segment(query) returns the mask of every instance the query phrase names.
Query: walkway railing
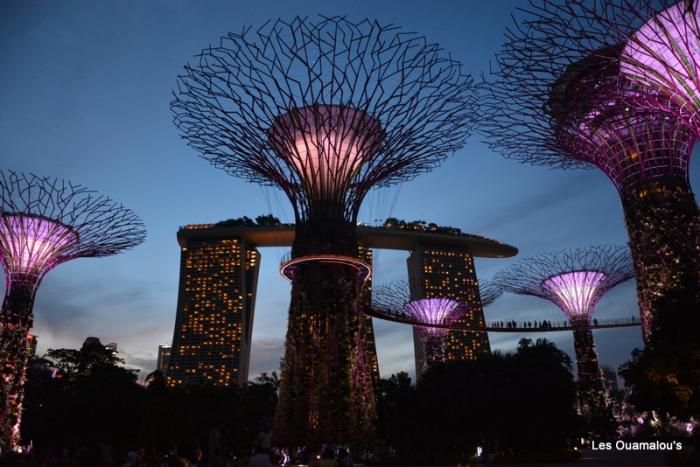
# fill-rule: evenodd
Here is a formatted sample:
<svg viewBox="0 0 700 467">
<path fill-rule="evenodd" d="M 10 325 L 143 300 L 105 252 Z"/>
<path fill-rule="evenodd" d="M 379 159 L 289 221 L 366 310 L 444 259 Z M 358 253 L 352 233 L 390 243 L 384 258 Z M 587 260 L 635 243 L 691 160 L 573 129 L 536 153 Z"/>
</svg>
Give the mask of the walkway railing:
<svg viewBox="0 0 700 467">
<path fill-rule="evenodd" d="M 446 329 L 467 332 L 511 332 L 515 333 L 532 332 L 550 332 L 569 331 L 574 329 L 574 325 L 569 321 L 550 321 L 546 320 L 518 322 L 514 320 L 512 321 L 502 321 L 488 322 L 481 326 L 470 326 L 463 323 L 456 323 L 437 325 L 431 326 Z M 593 319 L 589 321 L 590 329 L 600 329 L 639 326 L 642 324 L 639 317 L 632 316 L 627 318 L 617 319 Z M 406 324 L 417 326 L 425 326 L 425 323 L 418 320 L 413 320 L 404 315 L 393 315 L 383 310 L 381 311 L 371 308 L 366 310 L 366 313 L 376 318 Z"/>
</svg>

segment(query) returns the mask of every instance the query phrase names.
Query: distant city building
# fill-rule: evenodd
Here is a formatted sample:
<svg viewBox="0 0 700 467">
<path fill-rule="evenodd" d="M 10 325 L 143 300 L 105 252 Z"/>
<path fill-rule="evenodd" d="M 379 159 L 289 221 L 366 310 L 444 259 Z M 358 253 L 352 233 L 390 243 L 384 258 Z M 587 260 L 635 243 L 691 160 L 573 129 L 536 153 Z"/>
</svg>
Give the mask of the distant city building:
<svg viewBox="0 0 700 467">
<path fill-rule="evenodd" d="M 172 346 L 168 344 L 163 345 L 159 345 L 158 352 L 157 369 L 165 374 L 167 373 L 170 358 L 171 354 Z"/>
<path fill-rule="evenodd" d="M 176 321 L 167 373 L 167 382 L 169 386 L 204 384 L 219 386 L 241 386 L 247 384 L 248 376 L 256 289 L 261 255 L 256 248 L 240 238 L 232 238 L 226 234 L 227 228 L 213 225 L 184 226 L 177 234 L 181 249 L 181 262 L 179 291 Z"/>
<path fill-rule="evenodd" d="M 468 304 L 466 312 L 456 323 L 462 323 L 469 326 L 484 326 L 485 322 L 479 294 L 479 290 L 473 258 L 468 249 L 443 245 L 445 244 L 418 244 L 407 260 L 411 299 L 434 298 L 447 298 Z M 473 360 L 490 353 L 490 345 L 487 332 L 472 332 L 448 331 L 445 353 L 446 360 Z M 414 327 L 414 343 L 417 377 L 420 368 L 426 368 L 423 344 L 418 333 Z"/>
<path fill-rule="evenodd" d="M 377 387 L 380 377 L 376 345 L 373 327 L 372 317 L 368 315 L 363 316 L 365 331 L 365 347 L 366 363 L 369 367 L 373 383 Z M 372 295 L 372 281 L 371 276 L 363 285 L 361 297 L 361 306 L 366 307 L 371 307 Z M 360 243 L 358 255 L 360 259 L 372 265 L 373 257 L 373 251 L 361 244 Z"/>
<path fill-rule="evenodd" d="M 27 339 L 27 357 L 30 358 L 36 356 L 36 353 L 38 341 L 38 336 L 32 334 L 28 334 Z"/>
<path fill-rule="evenodd" d="M 601 370 L 603 377 L 604 384 L 609 393 L 616 393 L 619 389 L 616 371 L 609 366 L 602 366 Z"/>
</svg>

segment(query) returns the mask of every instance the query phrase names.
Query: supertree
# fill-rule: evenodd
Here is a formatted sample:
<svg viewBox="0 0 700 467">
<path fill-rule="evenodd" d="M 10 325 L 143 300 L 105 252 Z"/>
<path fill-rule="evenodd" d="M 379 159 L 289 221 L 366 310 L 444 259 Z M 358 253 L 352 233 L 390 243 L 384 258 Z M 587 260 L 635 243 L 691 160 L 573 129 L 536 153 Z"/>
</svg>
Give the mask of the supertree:
<svg viewBox="0 0 700 467">
<path fill-rule="evenodd" d="M 412 324 L 422 342 L 425 353 L 423 368 L 416 368 L 417 374 L 422 374 L 432 365 L 446 361 L 446 339 L 448 331 L 446 327 L 454 323 L 464 312 L 464 305 L 457 301 L 445 298 L 438 298 L 410 299 L 410 290 L 406 281 L 398 281 L 382 285 L 375 288 L 372 295 L 372 306 L 376 316 L 386 316 L 396 321 L 400 321 Z"/>
<path fill-rule="evenodd" d="M 698 209 L 689 184 L 688 169 L 693 145 L 699 130 L 696 114 L 700 102 L 696 74 L 699 54 L 697 17 L 693 4 L 682 2 L 655 16 L 653 8 L 668 2 L 653 0 L 571 1 L 543 0 L 522 9 L 523 20 L 506 34 L 506 41 L 497 57 L 498 65 L 484 97 L 484 108 L 489 117 L 484 127 L 492 146 L 507 156 L 538 165 L 557 167 L 596 167 L 607 175 L 617 188 L 622 202 L 636 272 L 638 297 L 646 341 L 661 326 L 658 317 L 665 314 L 663 322 L 677 330 L 693 328 L 692 339 L 696 337 L 698 321 L 696 310 L 699 302 L 700 232 Z"/>
<path fill-rule="evenodd" d="M 485 307 L 489 306 L 491 304 L 503 294 L 503 289 L 496 283 L 492 280 L 487 280 L 483 279 L 479 281 L 479 293 L 481 301 L 482 306 Z"/>
<path fill-rule="evenodd" d="M 494 281 L 505 290 L 512 293 L 541 297 L 554 303 L 562 310 L 572 324 L 573 329 L 579 390 L 579 405 L 581 413 L 588 416 L 604 415 L 606 407 L 605 392 L 590 324 L 590 318 L 598 301 L 609 289 L 635 276 L 629 249 L 625 246 L 595 246 L 584 248 L 572 249 L 549 253 L 522 260 L 501 271 L 494 277 Z"/>
<path fill-rule="evenodd" d="M 436 166 L 447 154 L 460 148 L 474 129 L 476 100 L 472 78 L 463 74 L 459 63 L 425 38 L 368 20 L 353 22 L 341 17 L 297 18 L 290 21 L 273 20 L 252 33 L 249 28 L 223 37 L 218 46 L 205 48 L 194 65 L 186 65 L 171 105 L 180 133 L 201 156 L 229 173 L 258 184 L 278 186 L 293 205 L 296 227 L 291 260 L 283 266 L 283 273 L 293 280 L 279 401 L 276 411 L 274 433 L 277 443 L 314 445 L 372 437 L 374 403 L 368 370 L 357 364 L 363 351 L 359 328 L 358 296 L 361 279 L 370 273 L 369 265 L 358 259 L 356 224 L 359 207 L 369 189 L 405 181 Z"/>
<path fill-rule="evenodd" d="M 62 180 L 11 171 L 0 171 L 0 259 L 5 275 L 5 294 L 0 317 L 0 367 L 2 374 L 0 381 L 0 451 L 15 450 L 19 441 L 19 430 L 27 354 L 27 339 L 33 323 L 33 304 L 37 289 L 46 273 L 59 264 L 76 258 L 110 256 L 137 245 L 145 239 L 145 230 L 142 222 L 135 213 L 119 204 L 84 187 Z"/>
</svg>

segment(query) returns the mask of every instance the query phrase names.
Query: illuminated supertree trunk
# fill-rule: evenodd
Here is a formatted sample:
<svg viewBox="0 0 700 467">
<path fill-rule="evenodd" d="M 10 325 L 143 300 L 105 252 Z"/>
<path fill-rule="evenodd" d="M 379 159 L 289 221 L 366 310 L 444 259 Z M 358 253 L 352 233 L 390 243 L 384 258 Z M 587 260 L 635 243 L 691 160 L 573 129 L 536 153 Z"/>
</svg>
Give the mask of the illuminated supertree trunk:
<svg viewBox="0 0 700 467">
<path fill-rule="evenodd" d="M 33 321 L 32 312 L 34 297 L 38 281 L 37 277 L 13 277 L 9 280 L 9 274 L 5 286 L 5 295 L 0 313 L 0 363 L 2 370 L 2 377 L 0 393 L 0 407 L 3 417 L 0 435 L 0 450 L 14 450 L 20 439 L 19 432 L 25 374 L 27 359 L 27 336 L 31 330 Z"/>
<path fill-rule="evenodd" d="M 599 414 L 604 413 L 607 408 L 607 398 L 601 373 L 598 362 L 598 356 L 592 333 L 588 319 L 573 320 L 573 338 L 576 357 L 577 376 L 579 391 L 579 403 L 581 414 Z"/>
<path fill-rule="evenodd" d="M 282 273 L 293 281 L 279 399 L 275 417 L 274 438 L 279 444 L 316 446 L 321 443 L 372 442 L 375 411 L 369 370 L 364 363 L 364 339 L 359 313 L 360 286 L 371 271 L 368 264 L 358 259 L 356 224 L 359 208 L 368 190 L 406 180 L 437 165 L 451 150 L 461 147 L 473 128 L 475 101 L 472 82 L 439 47 L 416 35 L 400 33 L 368 20 L 353 23 L 341 17 L 270 22 L 251 35 L 248 30 L 222 38 L 220 46 L 203 50 L 195 67 L 188 65 L 179 80 L 173 108 L 176 124 L 191 146 L 215 165 L 250 181 L 280 187 L 291 201 L 295 213 L 296 229 L 291 260 L 282 265 Z"/>
<path fill-rule="evenodd" d="M 620 193 L 636 272 L 637 290 L 645 340 L 649 344 L 656 333 L 662 346 L 679 340 L 694 341 L 700 328 L 700 317 L 696 311 L 700 303 L 700 217 L 688 179 L 688 168 L 693 146 L 700 132 L 700 82 L 697 78 L 700 57 L 697 1 L 613 0 L 602 2 L 583 0 L 541 0 L 522 8 L 525 18 L 507 34 L 507 40 L 498 56 L 499 65 L 483 103 L 491 116 L 484 130 L 492 138 L 492 146 L 508 156 L 534 164 L 560 167 L 595 166 L 608 176 Z"/>
<path fill-rule="evenodd" d="M 493 280 L 505 290 L 513 293 L 536 296 L 549 300 L 557 305 L 572 323 L 577 370 L 577 381 L 579 393 L 579 410 L 585 417 L 608 417 L 607 400 L 602 377 L 598 364 L 597 353 L 590 325 L 590 318 L 598 301 L 611 288 L 624 281 L 633 277 L 633 268 L 629 250 L 625 247 L 614 247 L 600 246 L 571 250 L 565 250 L 522 260 L 497 274 Z"/>
<path fill-rule="evenodd" d="M 36 292 L 44 275 L 58 264 L 79 257 L 108 256 L 141 243 L 145 235 L 141 222 L 135 214 L 110 200 L 82 187 L 58 180 L 10 172 L 0 171 L 0 262 L 5 273 L 5 295 L 0 313 L 0 368 L 2 372 L 0 382 L 0 452 L 16 450 L 20 439 L 20 424 L 27 357 L 27 339 L 33 323 L 33 305 Z"/>
<path fill-rule="evenodd" d="M 697 312 L 697 307 L 700 302 L 698 291 L 700 260 L 700 220 L 694 194 L 688 190 L 652 192 L 646 199 L 624 199 L 625 216 L 637 273 L 637 287 L 644 334 L 647 339 L 653 334 L 663 335 L 667 338 L 675 335 L 685 327 L 692 326 L 698 319 L 683 319 Z M 659 314 L 669 314 L 668 319 L 658 320 Z"/>
</svg>

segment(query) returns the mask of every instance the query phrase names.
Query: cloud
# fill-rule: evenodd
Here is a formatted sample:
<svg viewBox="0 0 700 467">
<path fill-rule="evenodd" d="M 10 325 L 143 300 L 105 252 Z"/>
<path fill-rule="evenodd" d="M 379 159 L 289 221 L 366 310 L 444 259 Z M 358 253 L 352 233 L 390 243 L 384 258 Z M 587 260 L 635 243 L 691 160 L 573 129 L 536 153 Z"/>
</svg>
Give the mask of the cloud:
<svg viewBox="0 0 700 467">
<path fill-rule="evenodd" d="M 574 173 L 562 174 L 558 179 L 553 175 L 553 182 L 525 191 L 526 195 L 518 198 L 512 203 L 500 209 L 491 211 L 487 221 L 477 225 L 473 232 L 486 235 L 490 232 L 514 231 L 519 224 L 532 225 L 532 215 L 543 215 L 565 204 L 574 205 L 573 200 L 586 196 L 599 195 L 606 180 L 602 177 L 595 176 L 589 171 L 583 171 L 579 170 Z M 522 194 L 525 190 L 517 190 L 512 193 Z M 538 243 L 541 243 L 541 238 L 538 238 Z M 521 234 L 515 238 L 522 238 Z"/>
<path fill-rule="evenodd" d="M 249 379 L 253 379 L 258 375 L 263 372 L 271 373 L 273 371 L 280 372 L 280 361 L 284 352 L 284 339 L 254 339 L 252 343 Z"/>
</svg>

